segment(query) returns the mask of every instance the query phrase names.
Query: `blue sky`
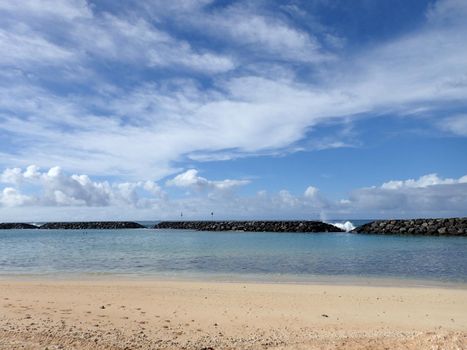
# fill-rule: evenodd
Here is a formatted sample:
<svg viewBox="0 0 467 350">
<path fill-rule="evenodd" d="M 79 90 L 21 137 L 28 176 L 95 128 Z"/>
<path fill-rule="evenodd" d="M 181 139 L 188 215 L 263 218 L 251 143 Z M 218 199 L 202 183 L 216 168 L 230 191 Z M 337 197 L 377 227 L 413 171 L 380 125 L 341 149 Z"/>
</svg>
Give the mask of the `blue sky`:
<svg viewBox="0 0 467 350">
<path fill-rule="evenodd" d="M 462 0 L 412 1 L 329 0 L 295 1 L 230 1 L 194 0 L 130 2 L 124 1 L 47 0 L 5 1 L 0 2 L 0 214 L 2 220 L 146 219 L 175 218 L 183 212 L 185 218 L 204 218 L 213 210 L 218 218 L 285 218 L 308 219 L 444 216 L 465 216 L 467 212 L 467 28 L 467 3 Z"/>
</svg>

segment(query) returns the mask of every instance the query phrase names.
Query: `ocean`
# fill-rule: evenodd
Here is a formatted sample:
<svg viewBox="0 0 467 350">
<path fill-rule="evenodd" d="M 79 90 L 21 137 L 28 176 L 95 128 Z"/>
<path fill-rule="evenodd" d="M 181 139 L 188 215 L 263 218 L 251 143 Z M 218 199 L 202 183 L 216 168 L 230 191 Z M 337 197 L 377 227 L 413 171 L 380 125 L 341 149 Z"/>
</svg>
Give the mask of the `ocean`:
<svg viewBox="0 0 467 350">
<path fill-rule="evenodd" d="M 56 277 L 109 276 L 181 278 L 235 280 L 256 280 L 278 282 L 311 282 L 329 279 L 390 279 L 424 281 L 439 283 L 467 283 L 467 237 L 430 237 L 363 235 L 344 233 L 314 233 L 203 232 L 184 230 L 131 229 L 127 230 L 0 230 L 0 276 L 17 276 L 21 277 L 48 276 Z"/>
</svg>

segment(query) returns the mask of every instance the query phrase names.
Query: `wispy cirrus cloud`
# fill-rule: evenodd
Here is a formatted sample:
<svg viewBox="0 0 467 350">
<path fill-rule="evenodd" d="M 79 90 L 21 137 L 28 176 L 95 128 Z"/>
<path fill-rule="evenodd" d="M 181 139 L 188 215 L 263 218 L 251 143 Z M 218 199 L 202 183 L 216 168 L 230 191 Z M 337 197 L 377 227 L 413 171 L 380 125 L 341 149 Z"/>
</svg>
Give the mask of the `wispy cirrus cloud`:
<svg viewBox="0 0 467 350">
<path fill-rule="evenodd" d="M 313 35 L 295 26 L 287 21 L 285 16 L 278 16 L 278 12 L 271 13 L 267 7 L 260 3 L 236 2 L 231 3 L 226 6 L 217 6 L 214 1 L 176 2 L 170 5 L 163 1 L 156 1 L 150 4 L 143 5 L 146 11 L 154 19 L 171 22 L 178 27 L 183 23 L 183 30 L 189 30 L 230 46 L 229 52 L 233 50 L 241 53 L 239 60 L 251 64 L 251 55 L 266 61 L 316 62 L 330 60 L 334 56 L 325 50 L 319 40 Z"/>
<path fill-rule="evenodd" d="M 91 66 L 112 61 L 146 67 L 159 66 L 164 67 L 175 66 L 212 73 L 227 71 L 234 68 L 235 64 L 229 57 L 217 54 L 205 49 L 196 50 L 186 41 L 175 38 L 169 33 L 158 28 L 141 17 L 123 14 L 115 15 L 109 12 L 98 12 L 93 5 L 85 1 L 57 1 L 41 3 L 29 1 L 18 3 L 8 1 L 0 6 L 0 11 L 7 18 L 0 33 L 3 62 L 21 68 L 28 62 L 40 65 L 58 65 L 71 63 Z"/>
<path fill-rule="evenodd" d="M 174 4 L 156 2 L 118 10 L 103 9 L 88 1 L 58 1 L 30 2 L 5 1 L 1 3 L 0 48 L 5 54 L 0 59 L 0 135 L 3 141 L 0 162 L 5 166 L 24 166 L 34 163 L 50 168 L 57 164 L 69 171 L 93 175 L 114 176 L 133 183 L 148 178 L 158 180 L 179 171 L 185 159 L 210 160 L 273 154 L 299 149 L 296 144 L 306 139 L 322 148 L 342 147 L 350 144 L 345 140 L 321 142 L 313 139 L 313 128 L 330 123 L 338 125 L 390 112 L 396 116 L 429 117 L 416 111 L 433 112 L 456 106 L 465 107 L 467 50 L 463 40 L 467 29 L 459 14 L 467 9 L 463 1 L 439 1 L 428 10 L 425 23 L 411 32 L 350 54 L 338 49 L 329 51 L 318 36 L 304 30 L 282 16 L 274 17 L 263 7 L 242 3 L 219 8 L 209 1 L 193 1 Z M 444 126 L 450 130 L 461 130 L 462 117 L 427 123 Z"/>
<path fill-rule="evenodd" d="M 462 114 L 460 115 L 456 115 L 448 117 L 439 122 L 438 121 L 438 125 L 441 129 L 456 135 L 465 136 L 467 136 L 467 115 Z"/>
</svg>

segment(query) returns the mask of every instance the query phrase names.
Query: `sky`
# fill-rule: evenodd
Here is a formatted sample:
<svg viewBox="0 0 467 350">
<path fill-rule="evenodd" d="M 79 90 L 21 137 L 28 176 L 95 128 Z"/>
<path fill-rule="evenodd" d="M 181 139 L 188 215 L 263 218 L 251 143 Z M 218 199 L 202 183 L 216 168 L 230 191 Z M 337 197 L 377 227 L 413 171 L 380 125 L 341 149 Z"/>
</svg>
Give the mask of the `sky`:
<svg viewBox="0 0 467 350">
<path fill-rule="evenodd" d="M 95 220 L 144 220 L 205 218 L 230 219 L 356 219 L 467 216 L 467 20 L 467 1 L 463 0 L 309 0 L 269 1 L 183 0 L 138 2 L 110 0 L 4 0 L 0 2 L 0 221 Z"/>
</svg>

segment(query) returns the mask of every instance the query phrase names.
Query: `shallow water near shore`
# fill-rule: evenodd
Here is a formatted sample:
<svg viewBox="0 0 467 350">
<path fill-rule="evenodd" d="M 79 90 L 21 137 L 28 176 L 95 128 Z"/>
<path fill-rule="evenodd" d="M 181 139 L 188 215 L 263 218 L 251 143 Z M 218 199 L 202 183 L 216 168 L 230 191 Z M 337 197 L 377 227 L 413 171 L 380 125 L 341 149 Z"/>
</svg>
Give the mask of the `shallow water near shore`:
<svg viewBox="0 0 467 350">
<path fill-rule="evenodd" d="M 364 285 L 375 279 L 382 281 L 403 280 L 412 280 L 414 285 L 453 283 L 467 284 L 467 239 L 463 237 L 428 237 L 361 235 L 344 233 L 324 233 L 312 234 L 290 233 L 203 232 L 183 230 L 132 229 L 128 230 L 0 230 L 0 276 L 37 276 L 104 278 L 114 276 L 124 276 L 132 278 L 154 277 L 192 279 L 212 279 L 228 281 L 247 280 L 266 282 L 308 282 L 327 283 L 336 279 L 343 282 L 359 281 Z"/>
</svg>

